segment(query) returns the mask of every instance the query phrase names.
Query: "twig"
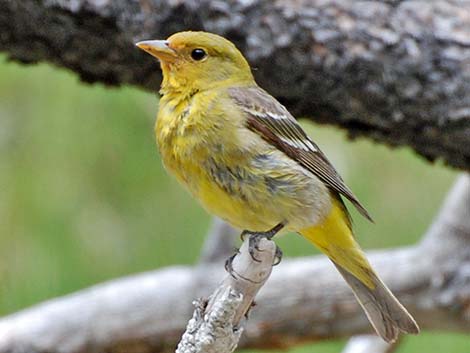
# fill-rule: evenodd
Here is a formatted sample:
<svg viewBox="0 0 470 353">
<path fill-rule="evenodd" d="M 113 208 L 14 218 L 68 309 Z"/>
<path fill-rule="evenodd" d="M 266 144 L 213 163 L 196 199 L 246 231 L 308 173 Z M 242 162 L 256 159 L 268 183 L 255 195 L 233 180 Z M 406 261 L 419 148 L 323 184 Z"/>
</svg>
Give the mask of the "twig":
<svg viewBox="0 0 470 353">
<path fill-rule="evenodd" d="M 241 320 L 247 313 L 252 304 L 255 297 L 270 275 L 274 260 L 276 247 L 274 242 L 264 239 L 260 243 L 254 254 L 257 261 L 253 259 L 248 250 L 248 237 L 243 244 L 237 256 L 233 259 L 231 273 L 227 275 L 222 284 L 214 291 L 207 304 L 207 308 L 198 301 L 192 318 L 189 322 L 176 353 L 230 353 L 235 350 L 242 332 Z"/>
</svg>

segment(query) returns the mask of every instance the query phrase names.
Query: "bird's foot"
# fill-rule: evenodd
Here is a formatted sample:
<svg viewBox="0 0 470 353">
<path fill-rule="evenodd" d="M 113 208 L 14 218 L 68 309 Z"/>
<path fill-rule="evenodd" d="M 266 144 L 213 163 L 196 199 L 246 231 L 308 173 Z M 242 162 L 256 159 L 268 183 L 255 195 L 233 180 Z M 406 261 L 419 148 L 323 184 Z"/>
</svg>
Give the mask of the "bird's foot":
<svg viewBox="0 0 470 353">
<path fill-rule="evenodd" d="M 233 261 L 235 257 L 239 254 L 239 253 L 238 249 L 234 254 L 227 259 L 225 263 L 225 269 L 232 277 L 236 279 L 237 278 L 234 273 L 233 265 Z"/>
<path fill-rule="evenodd" d="M 283 252 L 282 252 L 281 248 L 279 248 L 276 244 L 276 249 L 275 254 L 273 266 L 277 266 L 281 261 L 283 256 Z"/>
<path fill-rule="evenodd" d="M 261 261 L 255 257 L 255 251 L 259 251 L 259 244 L 261 239 L 265 238 L 271 240 L 274 236 L 276 234 L 284 227 L 284 223 L 280 223 L 273 228 L 265 232 L 255 232 L 244 230 L 241 235 L 241 239 L 244 241 L 247 235 L 249 236 L 249 247 L 248 245 L 249 252 L 253 260 L 257 262 Z M 275 259 L 273 265 L 276 265 L 280 263 L 283 255 L 282 250 L 276 245 Z"/>
</svg>

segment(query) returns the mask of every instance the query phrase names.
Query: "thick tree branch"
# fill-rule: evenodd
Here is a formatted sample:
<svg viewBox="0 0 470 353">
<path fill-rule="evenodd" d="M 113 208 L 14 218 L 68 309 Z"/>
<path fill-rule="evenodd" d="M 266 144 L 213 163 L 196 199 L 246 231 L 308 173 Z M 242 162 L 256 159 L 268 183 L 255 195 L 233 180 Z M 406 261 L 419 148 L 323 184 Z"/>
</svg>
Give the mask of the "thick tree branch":
<svg viewBox="0 0 470 353">
<path fill-rule="evenodd" d="M 206 297 L 217 285 L 224 274 L 221 264 L 204 264 L 192 268 L 184 266 L 168 268 L 102 284 L 66 297 L 55 299 L 0 320 L 0 353 L 28 352 L 32 353 L 125 352 L 172 352 L 191 314 L 191 301 L 199 297 Z M 470 176 L 462 175 L 454 186 L 434 223 L 421 242 L 415 246 L 391 250 L 369 252 L 369 258 L 386 283 L 412 313 L 423 330 L 444 330 L 469 333 L 470 327 L 470 278 L 468 269 L 470 264 Z M 325 257 L 318 257 L 285 260 L 276 268 L 256 299 L 258 304 L 253 310 L 240 343 L 241 347 L 283 347 L 318 339 L 348 336 L 372 332 L 370 325 L 349 289 Z"/>
<path fill-rule="evenodd" d="M 0 0 L 0 51 L 6 52 L 10 58 L 24 62 L 46 61 L 74 70 L 86 81 L 117 85 L 130 83 L 157 91 L 160 79 L 157 64 L 148 56 L 133 47 L 135 40 L 166 37 L 175 31 L 203 29 L 221 34 L 233 40 L 248 57 L 259 83 L 283 102 L 296 115 L 341 126 L 347 129 L 351 136 L 363 135 L 391 145 L 408 145 L 430 160 L 441 158 L 454 167 L 470 170 L 470 8 L 465 0 L 356 1 L 352 0 L 252 1 L 183 0 L 177 1 L 147 0 L 131 1 L 73 0 Z"/>
</svg>

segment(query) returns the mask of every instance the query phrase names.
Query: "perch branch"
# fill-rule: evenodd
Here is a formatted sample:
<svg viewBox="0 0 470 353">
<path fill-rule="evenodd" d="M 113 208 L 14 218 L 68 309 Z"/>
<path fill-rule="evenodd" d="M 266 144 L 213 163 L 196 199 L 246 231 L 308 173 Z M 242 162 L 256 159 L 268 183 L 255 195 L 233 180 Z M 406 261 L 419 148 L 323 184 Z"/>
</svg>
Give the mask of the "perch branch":
<svg viewBox="0 0 470 353">
<path fill-rule="evenodd" d="M 232 263 L 233 268 L 222 283 L 211 296 L 206 307 L 196 304 L 196 308 L 179 345 L 176 353 L 230 353 L 235 350 L 243 330 L 240 323 L 243 317 L 247 315 L 248 311 L 252 305 L 255 297 L 270 275 L 275 256 L 276 247 L 273 241 L 263 239 L 260 243 L 254 254 L 256 261 L 252 258 L 248 250 L 249 239 L 247 237 Z"/>
<path fill-rule="evenodd" d="M 138 353 L 173 352 L 193 309 L 190 304 L 195 298 L 208 296 L 224 276 L 221 264 L 208 263 L 192 267 L 184 266 L 172 267 L 104 283 L 65 297 L 54 299 L 4 318 L 0 322 L 0 353 L 46 353 L 117 352 Z M 381 251 L 368 251 L 368 257 L 385 282 L 415 317 L 423 330 L 441 330 L 468 333 L 470 329 L 470 203 L 470 177 L 465 173 L 457 181 L 433 224 L 420 242 L 414 246 Z M 325 257 L 317 256 L 311 258 L 285 259 L 276 269 L 258 294 L 256 306 L 247 322 L 239 347 L 285 348 L 308 341 L 370 333 L 372 329 L 349 289 Z"/>
</svg>

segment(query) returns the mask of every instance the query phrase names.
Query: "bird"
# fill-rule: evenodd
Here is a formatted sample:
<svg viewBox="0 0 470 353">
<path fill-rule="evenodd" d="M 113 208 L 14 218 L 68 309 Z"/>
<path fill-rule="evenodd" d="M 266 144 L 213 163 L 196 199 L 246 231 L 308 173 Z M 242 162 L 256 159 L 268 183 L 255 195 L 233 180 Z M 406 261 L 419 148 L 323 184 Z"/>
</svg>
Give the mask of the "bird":
<svg viewBox="0 0 470 353">
<path fill-rule="evenodd" d="M 208 212 L 221 218 L 250 237 L 255 245 L 263 237 L 270 239 L 276 234 L 288 232 L 299 233 L 326 254 L 350 287 L 378 335 L 388 342 L 396 340 L 400 332 L 418 334 L 419 327 L 413 318 L 382 281 L 372 268 L 354 236 L 351 218 L 343 199 L 348 200 L 368 221 L 372 219 L 365 207 L 359 201 L 321 150 L 284 106 L 256 83 L 249 63 L 233 43 L 219 35 L 200 31 L 186 31 L 173 34 L 165 40 L 148 40 L 137 42 L 136 46 L 159 60 L 163 76 L 155 130 L 158 148 L 165 168 L 197 199 Z"/>
</svg>

